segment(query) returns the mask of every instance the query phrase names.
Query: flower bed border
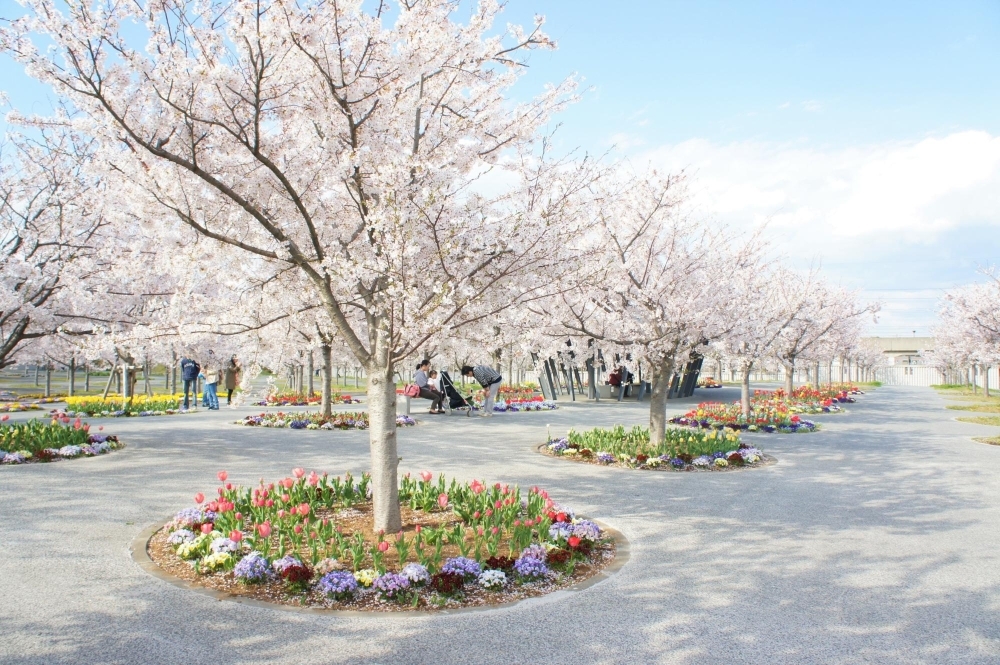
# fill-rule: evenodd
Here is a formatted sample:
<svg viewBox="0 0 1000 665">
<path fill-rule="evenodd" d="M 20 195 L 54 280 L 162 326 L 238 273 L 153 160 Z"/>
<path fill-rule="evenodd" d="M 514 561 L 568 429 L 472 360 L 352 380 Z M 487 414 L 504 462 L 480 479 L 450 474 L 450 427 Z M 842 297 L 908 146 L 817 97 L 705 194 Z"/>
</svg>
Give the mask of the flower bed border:
<svg viewBox="0 0 1000 665">
<path fill-rule="evenodd" d="M 77 461 L 85 459 L 95 459 L 108 457 L 115 453 L 120 453 L 130 449 L 131 445 L 118 440 L 118 445 L 105 452 L 92 455 L 86 455 L 81 452 L 79 455 L 71 457 L 55 457 L 47 462 L 27 461 L 19 463 L 0 463 L 0 468 L 5 467 L 15 467 L 32 466 L 70 461 Z M 0 449 L 0 461 L 7 453 Z"/>
<path fill-rule="evenodd" d="M 428 610 L 375 611 L 349 610 L 273 603 L 248 597 L 231 594 L 185 580 L 170 574 L 153 561 L 148 552 L 149 545 L 155 535 L 171 521 L 173 514 L 146 527 L 130 542 L 129 549 L 132 560 L 148 574 L 181 589 L 192 591 L 219 601 L 228 601 L 255 607 L 300 613 L 362 617 L 381 616 L 392 619 L 409 616 L 433 616 L 487 612 L 507 609 L 517 605 L 534 605 L 556 601 L 589 588 L 605 581 L 620 571 L 630 560 L 630 543 L 621 532 L 598 520 L 594 520 L 606 534 L 614 538 L 615 556 L 608 564 L 590 577 L 575 584 L 545 594 L 492 605 Z"/>
<path fill-rule="evenodd" d="M 655 468 L 630 468 L 619 463 L 605 464 L 580 458 L 576 455 L 568 456 L 554 454 L 548 451 L 548 443 L 542 443 L 534 448 L 536 452 L 544 456 L 555 459 L 563 459 L 577 463 L 600 467 L 622 469 L 627 471 L 658 472 L 669 472 L 673 474 L 688 473 L 688 468 L 681 471 L 673 469 L 669 463 L 665 463 Z M 755 469 L 772 465 L 778 462 L 777 458 L 762 452 L 760 462 L 752 465 L 718 467 L 707 469 L 693 469 L 692 473 L 723 473 Z"/>
</svg>

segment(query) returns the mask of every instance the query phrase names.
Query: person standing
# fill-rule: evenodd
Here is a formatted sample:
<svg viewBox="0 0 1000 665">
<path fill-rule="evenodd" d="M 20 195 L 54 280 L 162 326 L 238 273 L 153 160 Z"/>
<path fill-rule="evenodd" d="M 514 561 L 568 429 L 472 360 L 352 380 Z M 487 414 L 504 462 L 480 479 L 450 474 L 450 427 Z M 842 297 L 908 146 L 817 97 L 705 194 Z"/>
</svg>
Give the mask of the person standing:
<svg viewBox="0 0 1000 665">
<path fill-rule="evenodd" d="M 209 364 L 203 371 L 205 378 L 204 395 L 208 403 L 209 410 L 220 410 L 217 392 L 217 386 L 221 377 L 221 371 L 217 366 Z"/>
<path fill-rule="evenodd" d="M 488 365 L 477 365 L 474 367 L 466 365 L 462 367 L 462 375 L 468 377 L 474 377 L 479 384 L 487 391 L 487 395 L 483 409 L 482 417 L 491 417 L 493 414 L 493 408 L 502 380 L 503 376 Z"/>
<path fill-rule="evenodd" d="M 224 381 L 227 392 L 227 406 L 232 406 L 232 399 L 233 393 L 239 382 L 241 370 L 241 366 L 236 356 L 234 354 L 226 365 L 224 372 Z"/>
<path fill-rule="evenodd" d="M 414 377 L 414 381 L 420 390 L 420 397 L 431 400 L 432 404 L 429 414 L 440 414 L 444 413 L 442 406 L 443 394 L 431 388 L 429 381 L 428 372 L 430 368 L 430 359 L 424 359 L 418 365 Z"/>
<path fill-rule="evenodd" d="M 180 366 L 182 374 L 184 397 L 184 409 L 187 410 L 190 405 L 189 399 L 191 390 L 195 391 L 195 402 L 197 402 L 197 388 L 195 384 L 198 378 L 201 368 L 197 362 L 186 357 L 181 359 Z"/>
</svg>

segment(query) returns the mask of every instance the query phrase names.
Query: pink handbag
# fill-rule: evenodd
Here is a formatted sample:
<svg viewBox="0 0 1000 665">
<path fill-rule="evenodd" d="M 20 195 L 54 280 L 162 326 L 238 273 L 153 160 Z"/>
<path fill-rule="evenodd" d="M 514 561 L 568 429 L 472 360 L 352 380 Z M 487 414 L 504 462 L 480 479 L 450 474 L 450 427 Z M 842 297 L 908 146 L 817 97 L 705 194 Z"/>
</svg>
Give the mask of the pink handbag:
<svg viewBox="0 0 1000 665">
<path fill-rule="evenodd" d="M 403 390 L 404 395 L 412 398 L 414 397 L 418 397 L 420 393 L 420 388 L 415 384 L 410 384 L 405 386 Z"/>
</svg>

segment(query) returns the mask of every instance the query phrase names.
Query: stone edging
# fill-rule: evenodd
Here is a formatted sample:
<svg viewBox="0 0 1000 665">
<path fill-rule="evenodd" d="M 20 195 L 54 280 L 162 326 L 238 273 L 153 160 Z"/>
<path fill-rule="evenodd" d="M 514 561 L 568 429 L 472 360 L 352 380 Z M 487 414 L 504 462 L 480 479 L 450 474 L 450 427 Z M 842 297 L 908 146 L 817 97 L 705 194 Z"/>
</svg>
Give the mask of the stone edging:
<svg viewBox="0 0 1000 665">
<path fill-rule="evenodd" d="M 397 618 L 408 616 L 433 616 L 487 612 L 508 609 L 516 605 L 536 605 L 557 600 L 585 590 L 608 579 L 622 568 L 630 559 L 630 544 L 622 533 L 599 521 L 594 520 L 602 529 L 614 538 L 616 550 L 614 560 L 593 576 L 572 586 L 541 595 L 495 605 L 435 610 L 414 610 L 395 612 L 384 612 L 332 609 L 313 607 L 300 607 L 263 601 L 256 599 L 232 595 L 215 589 L 198 585 L 171 575 L 158 566 L 150 557 L 147 550 L 149 542 L 156 533 L 161 530 L 171 518 L 167 518 L 144 529 L 134 538 L 129 547 L 131 558 L 147 573 L 179 588 L 195 592 L 220 601 L 227 601 L 255 607 L 300 613 L 354 617 L 368 617 L 385 615 Z"/>
</svg>

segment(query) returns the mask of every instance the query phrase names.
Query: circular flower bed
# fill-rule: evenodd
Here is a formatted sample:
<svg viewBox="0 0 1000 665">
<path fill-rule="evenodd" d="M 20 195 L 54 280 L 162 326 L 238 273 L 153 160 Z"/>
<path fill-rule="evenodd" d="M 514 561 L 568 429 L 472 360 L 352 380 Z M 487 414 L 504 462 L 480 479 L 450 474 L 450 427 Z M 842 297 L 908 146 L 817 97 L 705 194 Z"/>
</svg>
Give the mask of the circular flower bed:
<svg viewBox="0 0 1000 665">
<path fill-rule="evenodd" d="M 727 428 L 735 431 L 796 433 L 811 432 L 819 429 L 816 423 L 803 419 L 798 414 L 792 414 L 784 407 L 769 409 L 754 409 L 749 418 L 743 416 L 740 405 L 706 402 L 689 411 L 682 416 L 677 416 L 669 419 L 669 423 L 677 425 L 696 428 L 721 430 Z"/>
<path fill-rule="evenodd" d="M 50 462 L 59 460 L 94 456 L 107 453 L 123 446 L 115 436 L 89 433 L 89 426 L 78 419 L 72 423 L 66 418 L 46 422 L 33 420 L 23 423 L 0 425 L 0 464 L 14 465 L 18 464 Z"/>
<path fill-rule="evenodd" d="M 0 412 L 7 413 L 20 412 L 34 410 L 39 410 L 42 408 L 36 403 L 29 403 L 13 402 L 11 403 L 4 403 L 0 404 Z"/>
<path fill-rule="evenodd" d="M 157 395 L 151 396 L 139 395 L 126 400 L 119 397 L 112 397 L 106 398 L 89 396 L 77 397 L 69 397 L 65 399 L 67 405 L 65 415 L 72 417 L 142 417 L 177 414 L 187 412 L 180 407 L 184 395 Z"/>
<path fill-rule="evenodd" d="M 545 400 L 539 397 L 528 399 L 513 399 L 505 401 L 499 400 L 494 404 L 493 411 L 498 412 L 544 411 L 557 409 L 558 405 L 554 402 Z M 477 408 L 481 408 L 483 404 L 477 404 Z"/>
<path fill-rule="evenodd" d="M 329 418 L 324 417 L 320 412 L 290 413 L 279 412 L 250 415 L 234 423 L 247 426 L 315 430 L 351 430 L 365 430 L 369 428 L 369 417 L 367 412 L 358 412 L 336 413 Z M 416 422 L 412 417 L 405 415 L 396 415 L 396 427 L 414 426 Z"/>
<path fill-rule="evenodd" d="M 315 406 L 321 404 L 322 398 L 320 394 L 315 393 L 311 396 L 294 393 L 277 393 L 266 396 L 266 399 L 252 403 L 256 406 Z M 348 405 L 361 403 L 361 400 L 347 394 L 335 393 L 331 395 L 331 402 L 334 404 L 344 404 Z"/>
<path fill-rule="evenodd" d="M 628 431 L 620 425 L 610 429 L 597 428 L 581 433 L 570 431 L 567 437 L 551 440 L 539 448 L 544 454 L 600 465 L 673 471 L 712 471 L 731 470 L 747 466 L 757 466 L 774 461 L 757 448 L 741 442 L 737 434 L 723 431 L 697 432 L 676 428 L 667 429 L 664 443 L 656 445 L 651 443 L 648 429 L 637 426 Z"/>
<path fill-rule="evenodd" d="M 227 472 L 220 472 L 217 498 L 207 503 L 202 493 L 195 495 L 196 506 L 182 510 L 147 541 L 147 554 L 160 568 L 174 576 L 211 589 L 277 603 L 340 609 L 385 610 L 427 609 L 500 604 L 570 586 L 594 575 L 615 558 L 615 541 L 594 522 L 576 517 L 572 510 L 558 505 L 542 489 L 532 488 L 523 498 L 518 486 L 488 485 L 476 480 L 462 484 L 423 471 L 418 480 L 404 475 L 399 490 L 403 527 L 397 534 L 373 533 L 369 476 L 334 478 L 300 469 L 278 482 L 247 489 L 227 483 Z"/>
</svg>

